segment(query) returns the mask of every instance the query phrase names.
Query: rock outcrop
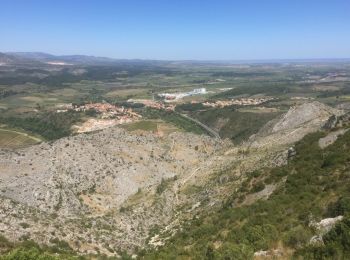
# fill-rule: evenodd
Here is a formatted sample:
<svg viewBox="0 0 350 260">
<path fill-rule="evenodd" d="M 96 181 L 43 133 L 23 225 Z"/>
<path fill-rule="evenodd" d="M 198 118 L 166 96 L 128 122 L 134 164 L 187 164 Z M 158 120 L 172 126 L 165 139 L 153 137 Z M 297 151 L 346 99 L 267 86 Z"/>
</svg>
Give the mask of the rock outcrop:
<svg viewBox="0 0 350 260">
<path fill-rule="evenodd" d="M 337 140 L 339 136 L 343 135 L 349 130 L 347 129 L 339 129 L 339 130 L 332 132 L 331 132 L 326 136 L 322 138 L 320 138 L 319 143 L 320 148 L 323 149 L 332 144 Z"/>
<path fill-rule="evenodd" d="M 330 117 L 339 116 L 343 114 L 343 111 L 335 109 L 319 102 L 315 101 L 316 102 L 305 103 L 299 106 L 290 108 L 288 112 L 280 117 L 269 122 L 255 135 L 250 138 L 249 143 L 250 147 L 269 147 L 277 145 L 289 145 L 301 139 L 307 134 L 321 129 Z"/>
</svg>

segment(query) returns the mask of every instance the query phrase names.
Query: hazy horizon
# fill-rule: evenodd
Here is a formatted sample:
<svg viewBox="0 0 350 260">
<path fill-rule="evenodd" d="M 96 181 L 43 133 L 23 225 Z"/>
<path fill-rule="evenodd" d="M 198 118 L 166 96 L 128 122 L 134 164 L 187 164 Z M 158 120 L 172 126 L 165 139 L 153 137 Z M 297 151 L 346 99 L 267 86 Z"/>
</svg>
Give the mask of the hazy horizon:
<svg viewBox="0 0 350 260">
<path fill-rule="evenodd" d="M 89 57 L 102 58 L 116 60 L 130 60 L 153 61 L 162 61 L 167 62 L 165 61 L 178 62 L 197 62 L 220 63 L 232 63 L 236 64 L 243 63 L 250 63 L 259 62 L 264 63 L 275 62 L 279 63 L 286 62 L 321 62 L 344 61 L 349 61 L 350 57 L 338 58 L 292 58 L 258 59 L 168 59 L 136 58 L 123 58 L 104 56 L 100 56 L 89 54 L 72 53 L 64 54 L 57 53 L 57 54 L 39 51 L 4 51 L 0 50 L 0 53 L 11 54 L 9 55 L 18 54 L 24 54 L 28 53 L 33 54 L 44 54 L 51 55 L 59 57 L 70 56 L 84 56 Z"/>
</svg>

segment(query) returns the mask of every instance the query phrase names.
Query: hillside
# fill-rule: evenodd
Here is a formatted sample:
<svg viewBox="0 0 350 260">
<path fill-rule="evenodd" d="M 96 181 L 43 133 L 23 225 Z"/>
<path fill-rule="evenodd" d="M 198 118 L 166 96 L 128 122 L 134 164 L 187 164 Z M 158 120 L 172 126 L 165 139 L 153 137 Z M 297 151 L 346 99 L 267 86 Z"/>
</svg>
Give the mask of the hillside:
<svg viewBox="0 0 350 260">
<path fill-rule="evenodd" d="M 318 102 L 310 102 L 291 108 L 288 112 L 267 123 L 260 131 L 247 142 L 234 146 L 230 142 L 188 133 L 171 133 L 162 137 L 146 132 L 130 132 L 117 128 L 110 128 L 97 132 L 68 137 L 11 152 L 2 150 L 1 154 L 0 197 L 0 229 L 7 242 L 3 242 L 3 251 L 7 251 L 13 247 L 26 248 L 19 252 L 13 251 L 8 254 L 24 254 L 29 251 L 24 241 L 32 240 L 46 246 L 47 255 L 57 251 L 60 255 L 79 253 L 89 258 L 87 254 L 112 256 L 133 255 L 142 259 L 248 259 L 264 255 L 284 259 L 296 255 L 314 257 L 318 254 L 339 255 L 347 250 L 341 241 L 344 231 L 325 232 L 322 219 L 337 217 L 328 221 L 327 231 L 333 227 L 335 222 L 343 219 L 340 225 L 347 230 L 348 171 L 350 132 L 338 130 L 346 129 L 349 117 L 342 112 Z M 326 243 L 336 243 L 338 252 L 328 248 Z M 42 249 L 32 245 L 30 248 L 40 255 Z M 325 243 L 308 245 L 312 236 L 314 240 Z"/>
<path fill-rule="evenodd" d="M 262 113 L 259 111 L 252 111 L 246 112 L 237 110 L 233 108 L 227 107 L 228 108 L 213 109 L 206 111 L 200 111 L 193 113 L 193 116 L 202 122 L 219 132 L 220 136 L 223 138 L 227 138 L 231 139 L 234 143 L 239 144 L 246 140 L 252 135 L 258 132 L 260 128 L 266 124 L 269 121 L 277 117 L 282 112 L 274 112 Z"/>
<path fill-rule="evenodd" d="M 12 152 L 2 150 L 0 163 L 1 171 L 0 187 L 2 203 L 0 207 L 2 216 L 1 224 L 7 238 L 14 240 L 20 240 L 27 236 L 41 243 L 48 244 L 54 239 L 65 240 L 76 250 L 82 253 L 99 252 L 113 255 L 114 249 L 109 253 L 108 248 L 134 250 L 143 245 L 149 231 L 154 225 L 165 224 L 173 214 L 172 205 L 163 205 L 155 190 L 161 183 L 183 180 L 196 165 L 201 165 L 211 155 L 222 148 L 224 144 L 208 137 L 182 133 L 172 133 L 162 139 L 153 134 L 131 134 L 119 128 L 110 128 L 91 134 L 83 134 L 61 139 L 52 143 L 45 143 Z M 144 211 L 130 215 L 130 207 L 126 204 L 126 200 L 146 196 L 148 207 L 137 205 Z M 22 216 L 14 219 L 12 213 Z M 26 228 L 21 227 L 22 222 L 27 224 Z M 153 215 L 154 211 L 160 211 L 158 215 Z M 53 232 L 42 232 L 48 228 Z M 144 218 L 145 214 L 149 215 L 147 221 Z M 49 227 L 42 228 L 48 223 Z M 128 236 L 121 240 L 121 236 Z M 10 202 L 15 200 L 16 204 Z M 109 241 L 107 245 L 104 241 Z"/>
<path fill-rule="evenodd" d="M 275 168 L 267 168 L 252 172 L 237 193 L 231 194 L 221 207 L 210 214 L 203 214 L 185 225 L 180 233 L 169 240 L 166 245 L 158 252 L 146 254 L 146 259 L 175 259 L 178 255 L 183 259 L 248 259 L 259 256 L 271 258 L 284 259 L 294 256 L 309 259 L 346 259 L 350 256 L 349 243 L 349 233 L 350 193 L 348 188 L 350 183 L 350 156 L 348 152 L 350 145 L 350 131 L 342 136 L 333 144 L 322 150 L 318 144 L 319 139 L 327 134 L 324 132 L 318 132 L 307 136 L 296 145 L 296 155 L 287 165 Z M 266 200 L 262 199 L 251 203 L 250 197 L 261 194 L 271 187 L 278 187 Z"/>
</svg>

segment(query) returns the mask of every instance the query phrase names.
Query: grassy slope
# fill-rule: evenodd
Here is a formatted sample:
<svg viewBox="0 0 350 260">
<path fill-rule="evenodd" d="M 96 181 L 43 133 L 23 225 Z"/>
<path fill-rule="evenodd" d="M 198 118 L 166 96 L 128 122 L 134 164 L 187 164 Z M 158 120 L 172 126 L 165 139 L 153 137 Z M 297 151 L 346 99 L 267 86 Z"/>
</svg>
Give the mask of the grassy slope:
<svg viewBox="0 0 350 260">
<path fill-rule="evenodd" d="M 220 120 L 225 122 L 220 128 L 219 134 L 223 138 L 228 138 L 232 139 L 235 143 L 239 143 L 258 131 L 262 126 L 272 119 L 281 114 L 277 112 L 269 113 L 262 113 L 240 112 L 230 107 L 225 107 L 227 108 L 214 109 L 198 112 L 194 112 L 193 116 L 203 123 L 214 129 L 216 128 Z"/>
<path fill-rule="evenodd" d="M 140 121 L 128 124 L 122 125 L 121 127 L 129 131 L 141 130 L 146 131 L 156 131 L 157 129 L 157 122 L 152 121 L 148 121 L 144 120 L 145 121 Z"/>
<path fill-rule="evenodd" d="M 183 117 L 173 112 L 169 111 L 165 111 L 153 109 L 146 108 L 141 111 L 143 116 L 146 118 L 151 119 L 160 119 L 177 127 L 185 131 L 192 132 L 196 134 L 207 134 L 206 131 L 199 126 L 195 123 L 190 120 Z"/>
<path fill-rule="evenodd" d="M 145 259 L 250 259 L 255 251 L 275 248 L 279 245 L 287 252 L 295 252 L 296 255 L 310 259 L 334 259 L 343 257 L 350 258 L 350 240 L 349 236 L 350 224 L 347 219 L 337 226 L 325 239 L 325 246 L 306 247 L 309 240 L 316 232 L 308 226 L 311 220 L 319 221 L 324 218 L 340 215 L 346 215 L 350 213 L 350 153 L 350 131 L 334 144 L 322 151 L 318 146 L 318 139 L 325 134 L 321 133 L 312 134 L 306 137 L 296 145 L 297 156 L 286 166 L 253 173 L 238 194 L 232 194 L 219 211 L 210 213 L 190 222 L 162 248 L 157 252 L 153 251 L 146 254 Z M 262 185 L 274 183 L 282 183 L 285 179 L 285 184 L 274 192 L 267 201 L 258 201 L 248 206 L 243 206 L 239 203 L 244 200 L 245 194 L 254 192 L 257 188 L 245 189 L 258 180 Z"/>
</svg>

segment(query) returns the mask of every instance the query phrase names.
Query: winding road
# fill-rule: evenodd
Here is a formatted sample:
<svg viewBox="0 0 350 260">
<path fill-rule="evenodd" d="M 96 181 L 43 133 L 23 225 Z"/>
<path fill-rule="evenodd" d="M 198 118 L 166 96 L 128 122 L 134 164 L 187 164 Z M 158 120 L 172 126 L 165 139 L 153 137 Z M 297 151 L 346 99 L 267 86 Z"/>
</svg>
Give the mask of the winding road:
<svg viewBox="0 0 350 260">
<path fill-rule="evenodd" d="M 177 113 L 179 115 L 192 121 L 200 126 L 208 132 L 213 136 L 216 138 L 221 139 L 221 138 L 218 132 L 217 132 L 208 126 L 199 121 L 198 120 L 191 117 L 185 114 Z"/>
</svg>

